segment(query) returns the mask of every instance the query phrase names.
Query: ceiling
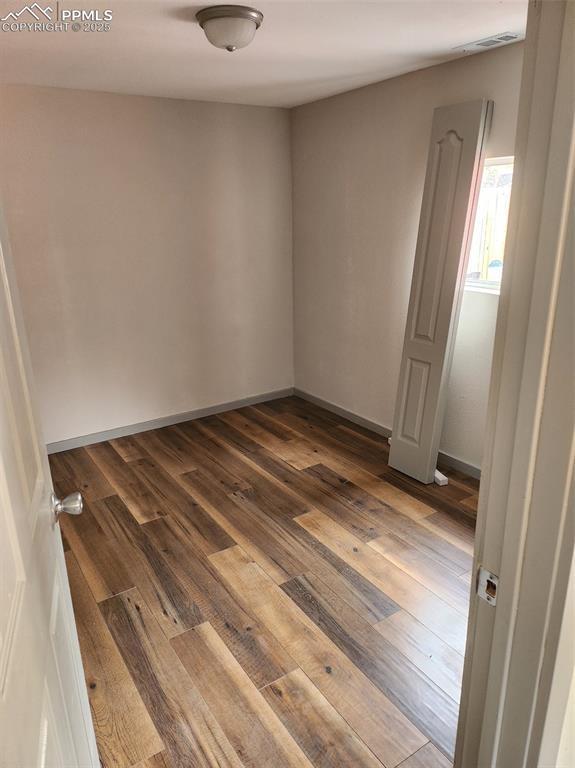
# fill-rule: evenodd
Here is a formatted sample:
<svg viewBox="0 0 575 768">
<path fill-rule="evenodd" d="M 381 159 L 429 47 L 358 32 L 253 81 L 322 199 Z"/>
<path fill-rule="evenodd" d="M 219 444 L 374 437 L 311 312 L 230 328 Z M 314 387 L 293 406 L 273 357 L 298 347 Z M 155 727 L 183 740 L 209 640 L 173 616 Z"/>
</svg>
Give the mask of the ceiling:
<svg viewBox="0 0 575 768">
<path fill-rule="evenodd" d="M 113 15 L 110 31 L 0 32 L 0 82 L 20 83 L 177 98 L 290 107 L 462 56 L 454 47 L 507 30 L 524 34 L 527 6 L 526 0 L 389 0 L 333 2 L 329 0 L 263 0 L 256 5 L 264 14 L 264 22 L 250 47 L 231 54 L 211 46 L 194 20 L 195 12 L 208 3 L 192 5 L 172 0 L 110 0 L 103 2 L 60 0 L 59 8 L 111 8 Z M 0 0 L 0 18 L 21 9 L 27 0 Z M 56 0 L 39 0 L 39 6 L 56 8 Z"/>
</svg>

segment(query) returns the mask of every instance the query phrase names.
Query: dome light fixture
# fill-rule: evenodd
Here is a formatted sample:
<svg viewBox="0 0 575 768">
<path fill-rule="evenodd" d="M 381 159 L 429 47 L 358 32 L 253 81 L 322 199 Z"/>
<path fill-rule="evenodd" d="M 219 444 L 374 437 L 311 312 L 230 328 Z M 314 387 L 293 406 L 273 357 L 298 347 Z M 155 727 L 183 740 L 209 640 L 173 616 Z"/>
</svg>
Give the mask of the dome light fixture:
<svg viewBox="0 0 575 768">
<path fill-rule="evenodd" d="M 217 5 L 202 9 L 196 14 L 196 18 L 210 43 L 216 47 L 232 52 L 249 44 L 263 21 L 263 13 L 251 7 L 239 5 Z"/>
</svg>

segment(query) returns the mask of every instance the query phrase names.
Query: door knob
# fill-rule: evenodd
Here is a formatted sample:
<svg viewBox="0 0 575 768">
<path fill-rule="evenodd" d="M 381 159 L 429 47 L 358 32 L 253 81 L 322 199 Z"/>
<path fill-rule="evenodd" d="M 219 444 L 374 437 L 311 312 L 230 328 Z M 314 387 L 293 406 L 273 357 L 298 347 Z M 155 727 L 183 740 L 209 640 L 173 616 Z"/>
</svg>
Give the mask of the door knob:
<svg viewBox="0 0 575 768">
<path fill-rule="evenodd" d="M 71 515 L 78 515 L 82 513 L 83 509 L 83 500 L 80 492 L 74 492 L 61 499 L 57 498 L 55 494 L 52 492 L 51 501 L 52 509 L 54 516 L 56 522 L 60 516 L 63 512 Z"/>
</svg>

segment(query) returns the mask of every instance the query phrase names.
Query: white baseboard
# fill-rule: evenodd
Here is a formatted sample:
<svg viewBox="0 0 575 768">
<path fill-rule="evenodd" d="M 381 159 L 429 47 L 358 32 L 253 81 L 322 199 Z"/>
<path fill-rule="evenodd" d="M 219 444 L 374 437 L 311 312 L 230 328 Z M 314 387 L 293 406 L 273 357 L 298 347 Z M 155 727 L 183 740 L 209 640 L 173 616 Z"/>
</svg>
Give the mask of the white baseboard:
<svg viewBox="0 0 575 768">
<path fill-rule="evenodd" d="M 76 437 L 47 444 L 48 454 L 56 453 L 117 438 L 197 419 L 235 409 L 294 395 L 306 400 L 385 437 L 391 436 L 391 429 L 354 413 L 346 409 L 298 388 L 288 388 L 274 391 L 169 416 Z M 459 470 L 475 478 L 480 479 L 481 469 L 440 451 L 439 456 L 439 466 Z"/>
<path fill-rule="evenodd" d="M 117 438 L 152 430 L 216 414 L 250 405 L 262 403 L 293 395 L 293 388 L 287 388 L 237 400 L 160 418 L 81 436 L 47 444 L 47 450 L 48 454 L 56 453 Z"/>
<path fill-rule="evenodd" d="M 356 414 L 346 409 L 296 387 L 293 391 L 294 395 L 299 397 L 347 419 L 352 422 L 357 424 L 385 437 L 390 437 L 392 433 L 391 429 Z M 480 468 L 440 451 L 438 459 L 438 466 L 457 470 L 479 480 L 482 472 Z"/>
</svg>

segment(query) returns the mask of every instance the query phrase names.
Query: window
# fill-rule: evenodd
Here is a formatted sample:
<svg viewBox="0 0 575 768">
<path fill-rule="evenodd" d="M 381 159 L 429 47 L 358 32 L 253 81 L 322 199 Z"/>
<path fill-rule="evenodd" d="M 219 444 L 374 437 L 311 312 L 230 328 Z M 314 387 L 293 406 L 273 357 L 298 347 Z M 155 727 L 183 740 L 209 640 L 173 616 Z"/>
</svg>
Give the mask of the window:
<svg viewBox="0 0 575 768">
<path fill-rule="evenodd" d="M 507 225 L 513 173 L 513 158 L 498 158 L 487 160 L 484 166 L 468 263 L 465 288 L 499 293 L 502 272 Z"/>
</svg>

